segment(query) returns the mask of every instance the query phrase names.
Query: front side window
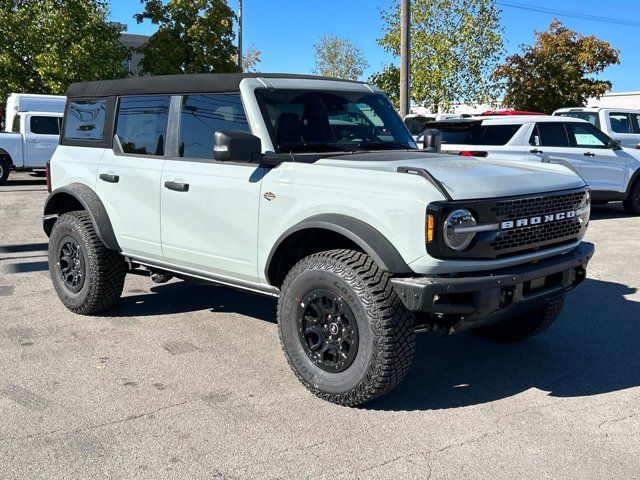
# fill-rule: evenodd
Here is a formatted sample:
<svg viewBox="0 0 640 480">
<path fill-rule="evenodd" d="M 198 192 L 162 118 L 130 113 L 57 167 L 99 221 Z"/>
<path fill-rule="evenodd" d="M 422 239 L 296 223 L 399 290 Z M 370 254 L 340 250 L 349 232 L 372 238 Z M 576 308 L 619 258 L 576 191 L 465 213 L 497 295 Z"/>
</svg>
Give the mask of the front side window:
<svg viewBox="0 0 640 480">
<path fill-rule="evenodd" d="M 609 117 L 612 131 L 616 133 L 633 133 L 632 126 L 629 114 L 625 113 L 613 113 L 613 112 L 609 114 Z"/>
<path fill-rule="evenodd" d="M 30 129 L 31 133 L 35 134 L 52 135 L 59 135 L 60 129 L 60 117 L 31 116 L 30 119 Z"/>
<path fill-rule="evenodd" d="M 540 146 L 555 147 L 570 147 L 569 142 L 565 128 L 563 123 L 558 122 L 548 123 L 537 123 L 537 129 L 533 132 L 532 136 L 538 134 L 539 136 L 538 142 Z M 533 145 L 536 145 L 531 141 L 529 142 Z"/>
<path fill-rule="evenodd" d="M 567 123 L 567 128 L 571 145 L 575 147 L 600 148 L 602 149 L 607 148 L 607 145 L 610 139 L 603 133 L 591 124 L 581 123 Z"/>
<path fill-rule="evenodd" d="M 280 153 L 299 152 L 351 151 L 360 150 L 397 149 L 415 148 L 415 143 L 406 127 L 389 101 L 384 95 L 360 92 L 280 89 L 273 90 L 259 89 L 256 94 L 276 151 Z"/>
<path fill-rule="evenodd" d="M 203 95 L 190 95 L 182 97 L 180 121 L 179 157 L 192 158 L 213 159 L 214 132 L 219 131 L 240 131 L 249 132 L 250 130 L 239 94 L 205 94 Z"/>
<path fill-rule="evenodd" d="M 632 128 L 634 133 L 640 133 L 640 114 L 631 114 L 631 120 Z"/>
<path fill-rule="evenodd" d="M 153 155 L 160 156 L 164 155 L 170 99 L 170 96 L 132 96 L 120 98 L 117 117 L 116 132 L 124 153 L 143 155 Z"/>
<path fill-rule="evenodd" d="M 64 139 L 76 140 L 99 141 L 103 139 L 105 123 L 106 102 L 103 98 L 99 100 L 73 100 L 69 101 L 66 112 L 64 135 Z"/>
</svg>

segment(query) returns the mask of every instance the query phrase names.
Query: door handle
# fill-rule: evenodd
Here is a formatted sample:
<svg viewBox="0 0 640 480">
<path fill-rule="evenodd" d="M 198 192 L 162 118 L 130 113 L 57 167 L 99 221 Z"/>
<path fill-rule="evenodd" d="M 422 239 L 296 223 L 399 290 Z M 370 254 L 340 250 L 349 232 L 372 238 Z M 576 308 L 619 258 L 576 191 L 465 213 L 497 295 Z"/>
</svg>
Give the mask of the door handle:
<svg viewBox="0 0 640 480">
<path fill-rule="evenodd" d="M 181 192 L 188 192 L 189 190 L 189 184 L 185 183 L 181 183 L 177 182 L 168 181 L 164 183 L 165 188 L 169 189 L 170 190 Z"/>
<path fill-rule="evenodd" d="M 595 155 L 595 153 L 591 152 L 586 152 L 582 154 L 585 156 L 590 157 L 594 157 Z"/>
<path fill-rule="evenodd" d="M 118 175 L 110 174 L 100 174 L 99 177 L 102 180 L 109 183 L 118 183 L 119 181 L 119 177 Z"/>
<path fill-rule="evenodd" d="M 537 154 L 542 154 L 545 153 L 541 150 L 537 149 L 532 149 L 531 148 L 530 153 Z"/>
</svg>

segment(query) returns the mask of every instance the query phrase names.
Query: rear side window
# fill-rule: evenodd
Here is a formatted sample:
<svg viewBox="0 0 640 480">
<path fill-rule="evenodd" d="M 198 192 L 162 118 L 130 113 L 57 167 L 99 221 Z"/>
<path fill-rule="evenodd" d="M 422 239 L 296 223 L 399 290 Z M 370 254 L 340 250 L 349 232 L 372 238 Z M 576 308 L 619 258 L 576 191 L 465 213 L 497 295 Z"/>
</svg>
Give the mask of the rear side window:
<svg viewBox="0 0 640 480">
<path fill-rule="evenodd" d="M 404 119 L 404 122 L 407 127 L 412 135 L 418 135 L 422 133 L 427 127 L 427 123 L 435 119 L 432 117 L 410 117 Z"/>
<path fill-rule="evenodd" d="M 204 95 L 191 95 L 182 97 L 180 126 L 179 149 L 179 157 L 192 158 L 213 159 L 214 132 L 219 131 L 250 131 L 246 117 L 239 94 L 206 94 Z"/>
<path fill-rule="evenodd" d="M 609 118 L 611 126 L 612 131 L 616 133 L 633 133 L 630 115 L 626 113 L 615 113 L 613 112 L 609 114 Z"/>
<path fill-rule="evenodd" d="M 65 122 L 64 139 L 75 140 L 102 141 L 104 132 L 106 104 L 106 100 L 83 100 L 81 101 L 69 101 L 67 108 Z"/>
<path fill-rule="evenodd" d="M 16 114 L 13 119 L 12 127 L 11 131 L 15 133 L 19 133 L 20 131 L 20 115 Z"/>
<path fill-rule="evenodd" d="M 635 133 L 640 133 L 640 114 L 631 114 L 631 122 L 634 134 Z"/>
<path fill-rule="evenodd" d="M 169 96 L 132 96 L 120 98 L 117 116 L 116 133 L 119 138 L 124 153 L 144 155 L 164 156 L 170 98 Z"/>
<path fill-rule="evenodd" d="M 530 144 L 538 146 L 565 147 L 570 147 L 569 142 L 565 128 L 563 123 L 555 122 L 553 123 L 537 123 L 537 127 L 533 132 Z M 536 134 L 539 135 L 537 139 L 533 138 Z"/>
<path fill-rule="evenodd" d="M 60 117 L 35 116 L 30 116 L 30 129 L 31 133 L 35 134 L 52 135 L 59 135 L 60 131 Z"/>
</svg>

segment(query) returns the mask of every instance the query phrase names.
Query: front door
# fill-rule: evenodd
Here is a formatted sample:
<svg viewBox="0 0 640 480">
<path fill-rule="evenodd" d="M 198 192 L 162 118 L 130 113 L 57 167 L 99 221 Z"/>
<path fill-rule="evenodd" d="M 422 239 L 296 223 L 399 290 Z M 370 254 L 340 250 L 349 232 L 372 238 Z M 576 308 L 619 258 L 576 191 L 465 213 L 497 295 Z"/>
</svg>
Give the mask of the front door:
<svg viewBox="0 0 640 480">
<path fill-rule="evenodd" d="M 257 282 L 257 260 L 258 216 L 260 197 L 261 179 L 266 170 L 254 164 L 214 161 L 213 156 L 213 145 L 214 133 L 219 130 L 249 130 L 239 94 L 184 95 L 180 100 L 180 114 L 177 156 L 166 161 L 162 177 L 161 201 L 162 205 L 161 228 L 163 253 L 166 262 L 197 272 L 213 275 L 222 280 L 226 278 L 251 282 Z"/>
<path fill-rule="evenodd" d="M 59 142 L 61 117 L 57 116 L 33 115 L 27 115 L 25 129 L 26 152 L 25 159 L 25 167 L 30 168 L 44 168 L 46 164 L 51 158 Z"/>
<path fill-rule="evenodd" d="M 608 144 L 610 139 L 598 129 L 589 123 L 573 123 L 566 123 L 569 140 L 572 148 L 578 150 L 582 156 L 580 172 L 584 179 L 595 190 L 600 191 L 621 192 L 625 191 L 627 165 L 629 161 L 629 155 L 621 149 L 617 150 L 610 148 Z"/>
<path fill-rule="evenodd" d="M 113 150 L 106 151 L 99 166 L 96 189 L 106 209 L 123 253 L 142 259 L 163 260 L 160 239 L 160 190 L 162 171 L 165 159 L 165 147 L 170 100 L 169 96 L 148 96 L 126 96 L 119 99 L 117 112 Z"/>
</svg>

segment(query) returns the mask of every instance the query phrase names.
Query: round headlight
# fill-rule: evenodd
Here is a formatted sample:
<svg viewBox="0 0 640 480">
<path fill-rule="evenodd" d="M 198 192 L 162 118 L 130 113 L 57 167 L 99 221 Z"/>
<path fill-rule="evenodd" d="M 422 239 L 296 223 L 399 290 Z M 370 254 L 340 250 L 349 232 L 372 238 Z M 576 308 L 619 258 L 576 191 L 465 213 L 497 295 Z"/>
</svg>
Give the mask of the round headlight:
<svg viewBox="0 0 640 480">
<path fill-rule="evenodd" d="M 457 251 L 463 250 L 469 246 L 476 234 L 475 232 L 465 232 L 465 227 L 475 227 L 477 223 L 471 212 L 465 209 L 459 209 L 452 212 L 448 215 L 444 224 L 444 233 L 443 237 L 446 245 L 451 249 Z"/>
</svg>

